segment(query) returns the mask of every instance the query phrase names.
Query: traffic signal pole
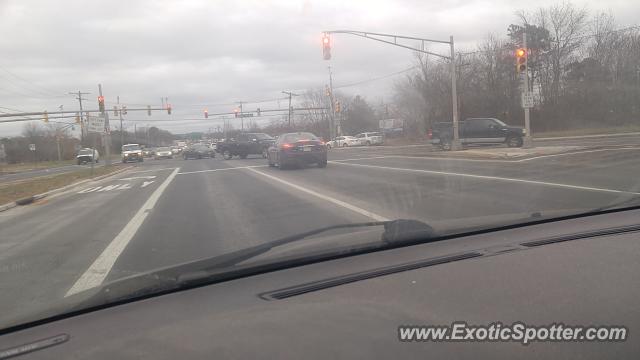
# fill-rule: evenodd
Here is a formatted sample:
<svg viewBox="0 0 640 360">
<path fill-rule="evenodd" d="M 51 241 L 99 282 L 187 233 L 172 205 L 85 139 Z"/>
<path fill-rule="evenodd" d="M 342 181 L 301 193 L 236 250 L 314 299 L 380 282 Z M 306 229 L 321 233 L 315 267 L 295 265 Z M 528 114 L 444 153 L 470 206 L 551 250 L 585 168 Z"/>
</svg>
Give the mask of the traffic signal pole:
<svg viewBox="0 0 640 360">
<path fill-rule="evenodd" d="M 525 127 L 526 133 L 523 139 L 523 148 L 533 148 L 533 143 L 531 134 L 530 117 L 530 109 L 527 105 L 524 108 L 525 123 Z M 529 85 L 528 66 L 526 66 L 524 74 L 524 93 L 526 97 L 529 93 Z M 527 53 L 526 55 L 528 59 L 527 37 L 526 32 L 523 32 L 523 47 Z"/>
</svg>

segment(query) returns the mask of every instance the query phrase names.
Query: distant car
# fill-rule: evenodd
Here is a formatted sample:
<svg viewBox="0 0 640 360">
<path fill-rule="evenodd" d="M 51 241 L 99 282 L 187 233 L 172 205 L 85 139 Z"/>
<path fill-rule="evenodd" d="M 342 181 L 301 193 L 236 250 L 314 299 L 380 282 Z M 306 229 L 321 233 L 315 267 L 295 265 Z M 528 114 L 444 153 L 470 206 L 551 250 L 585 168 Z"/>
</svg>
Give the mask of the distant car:
<svg viewBox="0 0 640 360">
<path fill-rule="evenodd" d="M 122 162 L 124 163 L 132 161 L 143 162 L 143 150 L 139 144 L 127 144 L 122 146 Z"/>
<path fill-rule="evenodd" d="M 153 157 L 154 155 L 154 149 L 152 148 L 145 148 L 141 151 L 143 152 L 143 157 Z"/>
<path fill-rule="evenodd" d="M 359 141 L 361 146 L 362 145 L 368 146 L 375 145 L 382 145 L 384 141 L 383 139 L 383 135 L 381 133 L 377 132 L 365 132 L 355 135 L 355 136 Z"/>
<path fill-rule="evenodd" d="M 215 150 L 212 149 L 205 145 L 197 144 L 187 148 L 182 152 L 184 160 L 192 159 L 213 158 L 215 157 Z"/>
<path fill-rule="evenodd" d="M 94 155 L 95 155 L 95 163 L 99 163 L 99 152 L 90 148 L 84 148 L 80 150 L 79 151 L 76 157 L 77 161 L 77 164 L 80 165 L 91 162 Z"/>
<path fill-rule="evenodd" d="M 504 143 L 509 147 L 523 147 L 523 139 L 526 135 L 525 128 L 518 126 L 510 126 L 498 119 L 492 118 L 469 118 L 459 122 L 459 134 L 460 142 L 465 145 L 472 144 L 499 144 Z M 453 130 L 452 122 L 441 122 L 439 123 L 434 123 L 428 131 L 428 137 L 433 145 L 437 145 L 444 150 L 452 150 Z"/>
<path fill-rule="evenodd" d="M 272 167 L 276 166 L 283 169 L 291 165 L 296 165 L 317 164 L 318 167 L 323 168 L 327 166 L 327 147 L 321 140 L 312 133 L 304 132 L 290 133 L 281 135 L 275 143 L 269 147 L 267 154 L 268 164 Z"/>
<path fill-rule="evenodd" d="M 182 148 L 175 146 L 170 148 L 172 149 L 171 150 L 174 155 L 181 153 L 182 149 Z"/>
<path fill-rule="evenodd" d="M 270 135 L 263 133 L 239 133 L 236 138 L 227 139 L 223 142 L 219 142 L 216 147 L 216 151 L 220 153 L 226 161 L 237 155 L 242 159 L 246 159 L 248 155 L 262 155 L 263 159 L 267 157 L 267 150 L 275 141 Z"/>
<path fill-rule="evenodd" d="M 172 159 L 173 157 L 173 153 L 170 148 L 166 147 L 161 147 L 156 149 L 155 150 L 155 155 L 154 157 L 156 160 L 161 159 Z"/>
<path fill-rule="evenodd" d="M 338 136 L 331 141 L 326 144 L 328 148 L 337 147 L 343 147 L 356 146 L 361 145 L 360 143 L 360 139 L 357 138 L 353 136 Z"/>
</svg>

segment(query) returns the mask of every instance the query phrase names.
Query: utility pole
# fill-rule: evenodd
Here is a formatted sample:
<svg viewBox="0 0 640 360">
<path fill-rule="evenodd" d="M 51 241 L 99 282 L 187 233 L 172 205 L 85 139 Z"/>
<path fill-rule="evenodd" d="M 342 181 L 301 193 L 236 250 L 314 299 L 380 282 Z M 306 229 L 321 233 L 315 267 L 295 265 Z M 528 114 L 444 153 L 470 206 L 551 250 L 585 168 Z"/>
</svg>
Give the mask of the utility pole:
<svg viewBox="0 0 640 360">
<path fill-rule="evenodd" d="M 124 144 L 124 139 L 123 122 L 122 109 L 120 106 L 119 96 L 117 96 L 117 100 L 120 124 L 120 134 L 121 140 L 120 142 L 121 148 Z"/>
<path fill-rule="evenodd" d="M 299 96 L 299 95 L 289 91 L 282 91 L 283 94 L 287 94 L 289 97 L 288 119 L 289 128 L 291 129 L 292 127 L 292 109 L 293 111 L 292 104 L 292 96 Z"/>
<path fill-rule="evenodd" d="M 244 129 L 243 105 L 244 102 L 240 101 L 236 103 L 240 104 L 239 105 L 239 115 L 241 119 L 241 130 L 243 133 Z"/>
<path fill-rule="evenodd" d="M 110 129 L 108 112 L 104 111 L 103 115 L 105 119 L 105 132 L 104 136 L 105 154 L 105 166 L 111 165 L 111 146 Z M 101 97 L 103 96 L 101 84 L 98 84 L 99 96 Z"/>
<path fill-rule="evenodd" d="M 85 126 L 84 125 L 85 123 L 83 119 L 83 113 L 82 100 L 88 100 L 82 98 L 82 95 L 88 95 L 91 93 L 87 92 L 81 92 L 80 89 L 77 93 L 75 92 L 69 92 L 69 94 L 78 96 L 76 98 L 79 102 L 80 112 L 81 142 L 82 145 L 84 141 Z"/>
<path fill-rule="evenodd" d="M 463 149 L 459 138 L 459 119 L 457 99 L 457 84 L 456 71 L 455 58 L 454 41 L 453 36 L 450 36 L 451 66 L 452 95 L 453 126 L 453 140 L 451 144 L 451 150 L 458 150 Z"/>
<path fill-rule="evenodd" d="M 60 131 L 59 126 L 56 126 L 56 133 L 55 131 L 57 149 L 58 161 L 59 163 L 62 159 L 61 155 L 60 136 Z M 60 111 L 63 111 L 63 105 L 60 105 L 59 107 Z"/>
</svg>

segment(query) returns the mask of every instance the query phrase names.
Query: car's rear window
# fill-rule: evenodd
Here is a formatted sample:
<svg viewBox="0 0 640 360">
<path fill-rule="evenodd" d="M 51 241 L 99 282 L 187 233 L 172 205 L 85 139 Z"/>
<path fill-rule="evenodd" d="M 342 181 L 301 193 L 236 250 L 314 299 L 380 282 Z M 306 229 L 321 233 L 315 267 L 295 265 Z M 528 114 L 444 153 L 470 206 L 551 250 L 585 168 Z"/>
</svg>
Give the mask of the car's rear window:
<svg viewBox="0 0 640 360">
<path fill-rule="evenodd" d="M 318 139 L 314 134 L 308 133 L 297 133 L 295 134 L 288 134 L 283 137 L 283 141 L 286 142 L 294 142 L 308 140 L 318 140 Z"/>
</svg>

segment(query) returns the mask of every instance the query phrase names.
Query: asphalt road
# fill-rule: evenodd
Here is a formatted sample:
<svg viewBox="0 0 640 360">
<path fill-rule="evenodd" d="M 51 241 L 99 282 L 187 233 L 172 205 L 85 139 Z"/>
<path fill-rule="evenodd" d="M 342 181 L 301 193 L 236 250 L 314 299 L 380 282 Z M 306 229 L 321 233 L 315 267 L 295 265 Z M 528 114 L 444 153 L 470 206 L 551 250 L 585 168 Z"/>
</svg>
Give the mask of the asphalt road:
<svg viewBox="0 0 640 360">
<path fill-rule="evenodd" d="M 32 204 L 0 213 L 0 307 L 5 315 L 0 315 L 0 327 L 11 317 L 29 313 L 47 306 L 50 302 L 122 277 L 186 261 L 208 257 L 329 225 L 376 220 L 408 218 L 424 221 L 441 230 L 527 218 L 536 213 L 549 216 L 592 209 L 640 195 L 638 148 L 611 150 L 534 158 L 523 161 L 474 160 L 383 155 L 356 149 L 330 151 L 328 168 L 312 167 L 282 171 L 268 166 L 263 158 L 223 160 L 219 159 L 146 161 L 123 173 Z"/>
</svg>

